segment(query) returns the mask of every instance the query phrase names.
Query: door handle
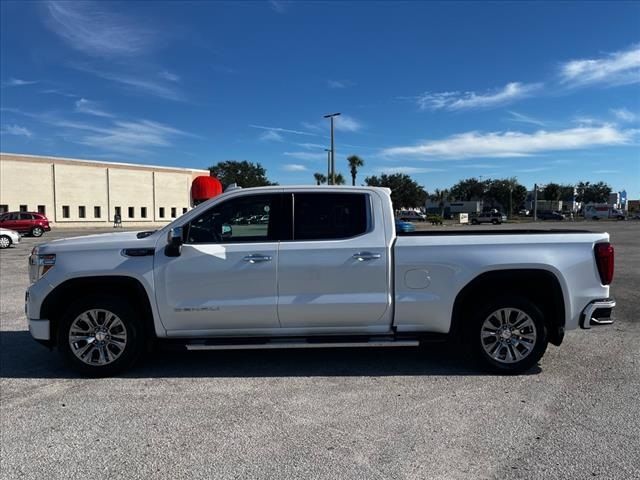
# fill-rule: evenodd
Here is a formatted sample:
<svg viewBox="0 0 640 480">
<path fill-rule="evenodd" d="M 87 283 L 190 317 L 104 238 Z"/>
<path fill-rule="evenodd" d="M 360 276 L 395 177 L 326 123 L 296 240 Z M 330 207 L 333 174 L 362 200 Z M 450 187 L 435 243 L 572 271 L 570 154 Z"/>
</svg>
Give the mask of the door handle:
<svg viewBox="0 0 640 480">
<path fill-rule="evenodd" d="M 253 264 L 263 262 L 271 261 L 272 257 L 267 255 L 251 254 L 244 257 L 243 258 L 244 261 Z"/>
<path fill-rule="evenodd" d="M 381 258 L 381 254 L 377 253 L 365 252 L 358 252 L 351 256 L 359 261 L 366 261 L 370 260 L 379 259 Z"/>
</svg>

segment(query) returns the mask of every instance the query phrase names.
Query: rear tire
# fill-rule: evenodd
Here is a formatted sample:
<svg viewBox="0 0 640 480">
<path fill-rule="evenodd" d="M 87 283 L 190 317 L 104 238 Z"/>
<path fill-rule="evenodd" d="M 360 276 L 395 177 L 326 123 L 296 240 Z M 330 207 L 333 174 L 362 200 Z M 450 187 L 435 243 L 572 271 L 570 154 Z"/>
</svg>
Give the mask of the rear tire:
<svg viewBox="0 0 640 480">
<path fill-rule="evenodd" d="M 476 356 L 486 367 L 495 372 L 511 374 L 516 374 L 525 372 L 532 368 L 541 359 L 545 352 L 548 344 L 547 330 L 543 314 L 534 304 L 524 297 L 512 295 L 506 295 L 497 298 L 489 303 L 487 307 L 478 312 L 472 320 L 472 327 L 469 331 L 468 339 Z"/>
<path fill-rule="evenodd" d="M 11 239 L 9 236 L 5 235 L 0 235 L 0 249 L 5 249 L 10 247 L 12 243 Z"/>
<path fill-rule="evenodd" d="M 471 222 L 472 225 L 478 225 L 479 223 L 476 219 L 472 219 Z"/>
<path fill-rule="evenodd" d="M 41 227 L 35 226 L 31 231 L 31 235 L 34 237 L 40 237 L 43 235 L 44 231 Z"/>
<path fill-rule="evenodd" d="M 70 367 L 83 375 L 94 377 L 104 377 L 116 374 L 132 366 L 141 354 L 144 343 L 143 334 L 144 330 L 135 311 L 128 302 L 116 297 L 101 295 L 97 295 L 78 300 L 70 306 L 60 320 L 58 328 L 58 348 L 64 360 Z"/>
</svg>

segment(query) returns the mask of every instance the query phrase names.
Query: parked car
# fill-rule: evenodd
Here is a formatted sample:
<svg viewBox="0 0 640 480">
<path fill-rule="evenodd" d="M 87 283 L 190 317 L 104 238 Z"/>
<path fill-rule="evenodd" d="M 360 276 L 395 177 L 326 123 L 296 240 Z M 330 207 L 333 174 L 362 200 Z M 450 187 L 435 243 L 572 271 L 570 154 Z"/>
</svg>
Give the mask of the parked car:
<svg viewBox="0 0 640 480">
<path fill-rule="evenodd" d="M 25 297 L 29 331 L 40 342 L 57 348 L 70 366 L 89 376 L 110 375 L 131 366 L 150 344 L 180 346 L 187 350 L 206 350 L 341 347 L 414 347 L 428 341 L 460 338 L 460 354 L 473 350 L 481 363 L 502 372 L 523 372 L 539 362 L 549 343 L 560 345 L 566 330 L 611 324 L 615 300 L 609 297 L 614 268 L 614 253 L 607 234 L 568 230 L 428 231 L 399 236 L 394 229 L 394 211 L 388 189 L 372 187 L 278 187 L 234 189 L 207 201 L 161 229 L 146 235 L 127 232 L 55 240 L 35 247 L 29 259 L 30 285 Z M 225 238 L 223 227 L 245 210 L 264 211 L 270 209 L 270 223 L 251 230 L 233 228 Z"/>
<path fill-rule="evenodd" d="M 470 221 L 472 225 L 477 225 L 483 223 L 491 223 L 495 225 L 500 224 L 507 221 L 507 216 L 499 212 L 485 212 L 472 216 Z"/>
<path fill-rule="evenodd" d="M 408 233 L 416 231 L 416 227 L 413 223 L 404 221 L 396 218 L 395 222 L 396 232 Z"/>
<path fill-rule="evenodd" d="M 541 212 L 537 212 L 537 218 L 541 220 L 555 220 L 560 221 L 565 220 L 565 216 L 562 213 L 553 211 L 539 211 Z"/>
<path fill-rule="evenodd" d="M 8 248 L 12 245 L 18 244 L 21 237 L 19 233 L 13 230 L 8 229 L 4 228 L 0 228 L 0 249 L 4 249 Z"/>
<path fill-rule="evenodd" d="M 416 211 L 410 210 L 406 210 L 404 211 L 400 211 L 400 214 L 398 216 L 399 219 L 405 221 L 426 221 L 426 215 Z"/>
<path fill-rule="evenodd" d="M 519 216 L 529 216 L 530 214 L 530 210 L 526 209 L 522 209 L 518 211 Z"/>
<path fill-rule="evenodd" d="M 9 212 L 0 216 L 0 227 L 13 230 L 23 234 L 29 234 L 35 237 L 39 237 L 51 230 L 47 217 L 42 214 L 34 212 Z"/>
</svg>

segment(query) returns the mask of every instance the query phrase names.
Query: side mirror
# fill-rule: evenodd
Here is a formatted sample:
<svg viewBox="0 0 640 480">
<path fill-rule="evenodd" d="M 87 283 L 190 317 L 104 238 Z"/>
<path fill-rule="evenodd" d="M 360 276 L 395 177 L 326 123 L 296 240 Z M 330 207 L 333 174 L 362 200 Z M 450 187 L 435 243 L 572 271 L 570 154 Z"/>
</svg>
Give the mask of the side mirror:
<svg viewBox="0 0 640 480">
<path fill-rule="evenodd" d="M 184 241 L 183 238 L 183 227 L 174 227 L 169 230 L 167 237 L 167 245 L 165 248 L 165 253 L 167 256 L 174 257 L 180 256 L 181 252 L 181 247 Z"/>
</svg>

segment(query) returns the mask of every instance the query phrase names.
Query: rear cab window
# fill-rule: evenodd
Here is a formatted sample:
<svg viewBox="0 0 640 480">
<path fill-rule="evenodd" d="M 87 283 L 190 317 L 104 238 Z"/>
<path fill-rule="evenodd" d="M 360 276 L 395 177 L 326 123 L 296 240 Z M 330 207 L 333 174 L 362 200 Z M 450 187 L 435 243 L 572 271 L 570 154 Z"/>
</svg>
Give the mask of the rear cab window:
<svg viewBox="0 0 640 480">
<path fill-rule="evenodd" d="M 302 192 L 293 194 L 294 201 L 293 230 L 293 240 L 335 240 L 351 238 L 367 233 L 371 227 L 371 220 L 369 194 L 363 193 L 306 193 Z"/>
</svg>

